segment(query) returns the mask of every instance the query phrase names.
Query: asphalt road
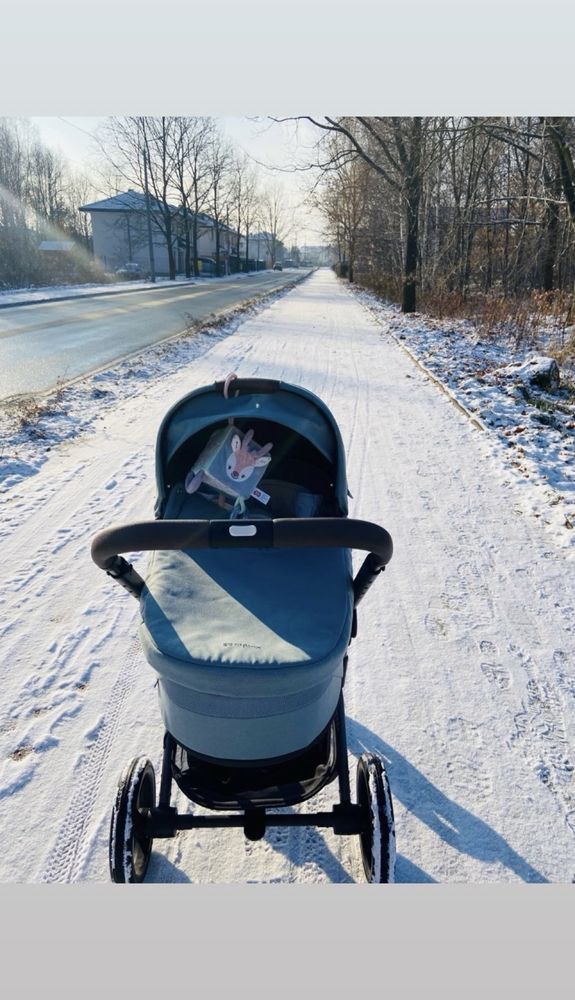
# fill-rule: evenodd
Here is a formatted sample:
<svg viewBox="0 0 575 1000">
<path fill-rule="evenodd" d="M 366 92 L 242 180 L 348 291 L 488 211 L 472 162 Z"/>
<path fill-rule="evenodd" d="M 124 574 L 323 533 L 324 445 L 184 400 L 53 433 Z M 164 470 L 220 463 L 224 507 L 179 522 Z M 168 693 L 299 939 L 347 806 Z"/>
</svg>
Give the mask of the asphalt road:
<svg viewBox="0 0 575 1000">
<path fill-rule="evenodd" d="M 184 331 L 190 319 L 200 320 L 211 314 L 231 308 L 256 295 L 280 288 L 302 275 L 302 271 L 266 272 L 237 278 L 145 290 L 107 296 L 83 297 L 65 301 L 23 305 L 0 311 L 0 400 L 16 395 L 50 390 L 61 380 L 68 381 L 103 367 L 140 349 Z"/>
</svg>

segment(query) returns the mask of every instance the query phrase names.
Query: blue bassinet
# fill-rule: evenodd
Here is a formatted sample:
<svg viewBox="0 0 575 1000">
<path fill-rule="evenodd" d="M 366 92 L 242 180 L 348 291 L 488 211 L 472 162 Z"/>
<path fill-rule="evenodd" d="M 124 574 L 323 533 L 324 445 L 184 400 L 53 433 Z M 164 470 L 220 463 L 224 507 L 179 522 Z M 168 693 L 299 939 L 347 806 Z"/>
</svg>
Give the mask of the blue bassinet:
<svg viewBox="0 0 575 1000">
<path fill-rule="evenodd" d="M 211 757 L 245 761 L 282 756 L 302 749 L 320 734 L 335 713 L 343 680 L 344 660 L 352 629 L 353 601 L 351 556 L 349 549 L 323 548 L 294 549 L 254 548 L 248 553 L 227 549 L 154 552 L 150 560 L 141 599 L 141 641 L 147 659 L 158 674 L 161 710 L 166 729 L 187 748 Z M 324 404 L 307 391 L 283 383 L 272 392 L 259 391 L 225 399 L 219 386 L 193 392 L 169 411 L 160 429 L 157 444 L 158 513 L 163 520 L 227 519 L 228 514 L 204 496 L 185 494 L 182 477 L 213 430 L 231 418 L 241 428 L 255 427 L 259 439 L 273 441 L 272 461 L 261 487 L 271 498 L 267 507 L 251 501 L 246 518 L 295 517 L 297 510 L 314 510 L 318 515 L 345 516 L 347 509 L 344 454 L 337 426 Z"/>
</svg>

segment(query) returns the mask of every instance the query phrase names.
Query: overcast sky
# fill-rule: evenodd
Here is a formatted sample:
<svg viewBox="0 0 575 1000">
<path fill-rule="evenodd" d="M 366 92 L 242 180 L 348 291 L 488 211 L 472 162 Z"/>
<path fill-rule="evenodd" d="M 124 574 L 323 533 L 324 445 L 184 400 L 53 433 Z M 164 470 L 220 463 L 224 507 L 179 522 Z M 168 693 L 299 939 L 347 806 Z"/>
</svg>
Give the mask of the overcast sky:
<svg viewBox="0 0 575 1000">
<path fill-rule="evenodd" d="M 230 139 L 237 150 L 242 150 L 259 165 L 263 183 L 279 183 L 283 187 L 293 229 L 288 241 L 302 245 L 324 242 L 321 216 L 303 204 L 306 190 L 310 182 L 310 172 L 296 172 L 292 169 L 313 159 L 313 145 L 317 138 L 316 128 L 304 123 L 282 125 L 264 117 L 255 119 L 236 117 L 216 118 L 222 130 Z M 100 155 L 92 134 L 106 119 L 102 117 L 31 117 L 31 121 L 39 131 L 42 141 L 52 148 L 59 151 L 74 168 L 90 173 L 91 168 L 96 168 Z"/>
</svg>

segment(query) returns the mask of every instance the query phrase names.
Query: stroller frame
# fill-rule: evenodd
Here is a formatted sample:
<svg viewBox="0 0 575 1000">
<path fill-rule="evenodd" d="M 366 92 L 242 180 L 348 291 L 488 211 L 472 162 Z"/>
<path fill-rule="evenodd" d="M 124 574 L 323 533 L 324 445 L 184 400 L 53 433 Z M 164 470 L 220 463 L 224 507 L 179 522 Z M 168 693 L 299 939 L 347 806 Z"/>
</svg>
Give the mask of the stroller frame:
<svg viewBox="0 0 575 1000">
<path fill-rule="evenodd" d="M 344 656 L 340 694 L 335 711 L 322 733 L 303 749 L 271 759 L 229 760 L 205 756 L 190 749 L 165 728 L 158 803 L 154 767 L 147 757 L 135 757 L 121 778 L 112 815 L 110 839 L 110 873 L 114 882 L 141 882 L 146 874 L 154 839 L 169 839 L 180 831 L 207 828 L 240 828 L 252 842 L 263 838 L 270 827 L 318 827 L 332 830 L 335 835 L 359 835 L 365 875 L 370 882 L 393 882 L 395 835 L 392 799 L 383 762 L 377 754 L 363 753 L 357 763 L 356 802 L 352 801 L 343 692 L 348 655 Z M 122 554 L 144 551 L 271 548 L 294 549 L 357 549 L 368 552 L 353 581 L 353 613 L 349 643 L 357 634 L 357 605 L 392 557 L 392 538 L 382 526 L 340 515 L 231 520 L 162 519 L 117 526 L 99 532 L 93 540 L 91 554 L 95 563 L 138 600 L 146 587 L 144 580 Z M 330 811 L 277 813 L 276 809 L 302 803 L 337 778 L 339 798 Z M 219 813 L 215 815 L 181 813 L 170 803 L 174 779 L 187 798 Z M 225 796 L 216 784 L 211 795 L 209 778 L 227 769 L 239 785 L 240 795 Z M 283 385 L 266 380 L 237 380 L 236 387 L 243 390 L 272 392 Z M 187 787 L 176 773 L 175 754 L 180 752 L 193 760 Z M 205 761 L 205 782 L 194 786 L 194 774 L 200 774 Z M 256 771 L 265 785 L 249 784 Z M 237 775 L 247 775 L 247 787 Z M 281 782 L 289 774 L 289 785 Z"/>
<path fill-rule="evenodd" d="M 343 695 L 341 695 L 334 722 L 336 734 L 337 756 L 336 770 L 338 779 L 340 802 L 334 805 L 331 812 L 270 814 L 262 807 L 245 808 L 243 814 L 211 816 L 207 815 L 178 814 L 177 809 L 170 805 L 173 776 L 171 755 L 176 741 L 167 731 L 165 737 L 158 806 L 149 810 L 142 819 L 141 832 L 144 836 L 152 838 L 172 838 L 179 830 L 228 827 L 242 828 L 247 839 L 254 841 L 263 838 L 268 827 L 313 826 L 332 829 L 335 834 L 342 835 L 361 834 L 365 828 L 365 817 L 361 807 L 352 803 L 349 773 L 347 765 L 347 747 Z"/>
</svg>

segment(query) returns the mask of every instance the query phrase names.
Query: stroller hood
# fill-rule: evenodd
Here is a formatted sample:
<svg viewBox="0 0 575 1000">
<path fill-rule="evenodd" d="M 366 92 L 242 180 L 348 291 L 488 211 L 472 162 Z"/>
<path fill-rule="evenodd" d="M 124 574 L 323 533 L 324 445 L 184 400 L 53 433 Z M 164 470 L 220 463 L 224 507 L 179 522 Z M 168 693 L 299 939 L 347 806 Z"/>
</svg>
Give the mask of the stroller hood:
<svg viewBox="0 0 575 1000">
<path fill-rule="evenodd" d="M 346 478 L 344 449 L 339 429 L 333 416 L 322 400 L 303 388 L 279 381 L 264 379 L 238 379 L 231 383 L 230 396 L 226 399 L 223 394 L 224 382 L 218 382 L 191 392 L 173 406 L 164 417 L 158 433 L 156 451 L 156 478 L 158 495 L 157 510 L 161 516 L 170 486 L 170 467 L 173 459 L 189 440 L 207 428 L 224 424 L 228 419 L 271 422 L 291 430 L 305 439 L 331 464 L 335 471 L 334 492 L 341 514 L 346 517 L 348 491 Z"/>
</svg>

